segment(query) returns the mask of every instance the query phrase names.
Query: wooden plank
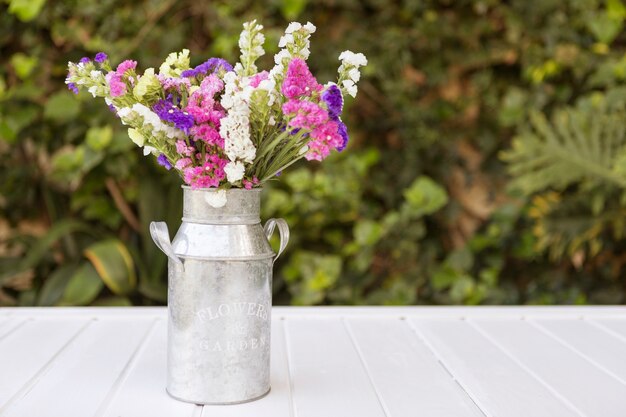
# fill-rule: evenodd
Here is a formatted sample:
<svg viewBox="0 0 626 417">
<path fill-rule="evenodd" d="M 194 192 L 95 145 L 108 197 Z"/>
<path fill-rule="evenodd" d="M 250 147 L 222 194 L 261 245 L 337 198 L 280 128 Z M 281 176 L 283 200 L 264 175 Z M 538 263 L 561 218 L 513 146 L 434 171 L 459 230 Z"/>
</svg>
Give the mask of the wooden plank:
<svg viewBox="0 0 626 417">
<path fill-rule="evenodd" d="M 361 356 L 372 378 L 374 386 L 379 393 L 388 416 L 418 416 L 443 417 L 484 416 L 464 390 L 455 382 L 429 349 L 417 338 L 415 333 L 404 320 L 394 319 L 356 319 L 346 319 L 346 323 Z"/>
<path fill-rule="evenodd" d="M 286 340 L 283 327 L 283 320 L 277 319 L 273 319 L 272 323 L 271 350 L 271 392 L 265 397 L 256 401 L 237 405 L 221 406 L 204 406 L 202 417 L 287 417 L 292 416 L 292 404 L 289 369 L 286 351 Z"/>
<path fill-rule="evenodd" d="M 622 417 L 626 415 L 626 386 L 583 358 L 578 354 L 523 320 L 479 319 L 472 322 L 496 344 L 519 360 L 524 366 L 578 410 L 580 414 L 590 416 L 613 417 Z"/>
<path fill-rule="evenodd" d="M 39 378 L 43 377 L 51 361 L 67 347 L 89 322 L 78 318 L 73 319 L 51 320 L 29 320 L 17 329 L 4 343 L 0 343 L 0 369 L 4 377 L 0 379 L 0 413 L 10 400 L 21 391 L 29 388 Z"/>
<path fill-rule="evenodd" d="M 617 379 L 626 385 L 626 339 L 621 340 L 598 326 L 593 325 L 586 320 L 550 319 L 536 319 L 530 322 L 535 324 L 562 343 L 575 351 L 581 356 Z"/>
<path fill-rule="evenodd" d="M 126 377 L 120 381 L 109 394 L 109 398 L 105 399 L 95 416 L 128 417 L 134 417 L 143 415 L 147 413 L 146 402 L 137 399 L 149 399 L 149 415 L 152 417 L 191 416 L 196 408 L 194 404 L 186 403 L 175 400 L 167 394 L 165 388 L 166 379 L 167 321 L 159 320 L 149 335 L 143 347 L 137 354 L 134 363 L 130 364 Z"/>
<path fill-rule="evenodd" d="M 590 323 L 602 328 L 610 333 L 614 336 L 622 340 L 626 340 L 626 319 L 623 318 L 619 319 L 601 319 L 595 318 L 591 320 L 590 319 Z M 626 317 L 626 315 L 623 316 Z"/>
<path fill-rule="evenodd" d="M 46 375 L 27 391 L 10 403 L 3 413 L 3 417 L 31 417 L 35 416 L 58 417 L 82 417 L 94 414 L 123 370 L 150 327 L 152 320 L 127 317 L 103 319 L 94 322 L 73 341 L 52 364 Z M 40 343 L 46 342 L 40 339 Z"/>
<path fill-rule="evenodd" d="M 0 327 L 0 342 L 10 337 L 10 335 L 14 333 L 27 323 L 33 319 L 22 317 L 15 317 L 17 318 L 12 318 L 7 321 L 4 326 Z"/>
<path fill-rule="evenodd" d="M 580 414 L 575 412 L 523 368 L 512 358 L 492 343 L 464 320 L 444 319 L 418 319 L 412 318 L 409 322 L 446 368 L 488 417 L 572 417 Z"/>
<path fill-rule="evenodd" d="M 8 315 L 4 317 L 0 317 L 0 334 L 2 331 L 3 327 L 8 325 L 11 321 Z"/>
<path fill-rule="evenodd" d="M 385 413 L 366 371 L 362 365 L 348 333 L 341 320 L 328 318 L 324 319 L 302 319 L 294 318 L 285 321 L 290 371 L 293 382 L 293 391 L 294 415 L 301 417 L 345 417 L 349 416 L 368 417 L 383 417 Z"/>
</svg>

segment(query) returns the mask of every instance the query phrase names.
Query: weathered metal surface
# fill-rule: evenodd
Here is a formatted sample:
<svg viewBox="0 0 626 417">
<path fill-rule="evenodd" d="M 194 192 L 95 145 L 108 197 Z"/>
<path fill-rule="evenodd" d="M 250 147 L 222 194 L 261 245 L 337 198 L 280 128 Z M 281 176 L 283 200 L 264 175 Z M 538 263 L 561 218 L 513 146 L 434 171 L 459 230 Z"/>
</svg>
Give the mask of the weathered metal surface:
<svg viewBox="0 0 626 417">
<path fill-rule="evenodd" d="M 196 190 L 184 187 L 184 220 L 171 244 L 166 224 L 161 222 L 151 224 L 151 232 L 156 245 L 169 257 L 168 278 L 168 357 L 167 392 L 175 398 L 198 404 L 227 404 L 245 402 L 260 398 L 269 392 L 270 344 L 270 330 L 272 295 L 272 265 L 276 257 L 267 240 L 277 225 L 281 236 L 281 253 L 288 240 L 288 228 L 283 219 L 272 219 L 267 222 L 265 230 L 260 223 L 260 190 L 226 190 L 226 203 L 221 207 L 214 207 L 216 190 Z"/>
</svg>

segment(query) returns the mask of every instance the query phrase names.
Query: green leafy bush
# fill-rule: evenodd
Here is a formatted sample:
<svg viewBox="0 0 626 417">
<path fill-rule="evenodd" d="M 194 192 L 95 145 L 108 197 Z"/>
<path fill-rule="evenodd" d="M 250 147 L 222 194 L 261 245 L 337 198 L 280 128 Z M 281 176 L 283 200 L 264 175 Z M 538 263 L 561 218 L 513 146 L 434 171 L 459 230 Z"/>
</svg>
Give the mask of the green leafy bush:
<svg viewBox="0 0 626 417">
<path fill-rule="evenodd" d="M 142 157 L 112 114 L 85 95 L 73 96 L 63 84 L 67 62 L 104 49 L 115 62 L 127 56 L 154 67 L 170 52 L 188 47 L 195 57 L 222 56 L 232 61 L 237 55 L 237 37 L 242 22 L 256 17 L 266 26 L 268 55 L 259 65 L 268 67 L 286 20 L 312 20 L 319 28 L 312 41 L 312 69 L 323 82 L 335 75 L 317 69 L 334 68 L 341 49 L 362 50 L 369 58 L 357 103 L 347 102 L 351 140 L 348 149 L 317 166 L 301 164 L 288 171 L 264 193 L 263 217 L 284 216 L 293 230 L 291 246 L 276 264 L 275 299 L 279 304 L 622 303 L 625 297 L 623 228 L 625 168 L 623 121 L 626 69 L 625 7 L 620 0 L 579 0 L 528 2 L 523 0 L 325 1 L 298 0 L 193 2 L 185 0 L 89 0 L 37 1 L 7 0 L 0 5 L 0 305 L 134 305 L 166 302 L 166 259 L 150 241 L 147 224 L 153 220 L 165 220 L 175 230 L 180 219 L 181 195 L 178 180 Z"/>
</svg>

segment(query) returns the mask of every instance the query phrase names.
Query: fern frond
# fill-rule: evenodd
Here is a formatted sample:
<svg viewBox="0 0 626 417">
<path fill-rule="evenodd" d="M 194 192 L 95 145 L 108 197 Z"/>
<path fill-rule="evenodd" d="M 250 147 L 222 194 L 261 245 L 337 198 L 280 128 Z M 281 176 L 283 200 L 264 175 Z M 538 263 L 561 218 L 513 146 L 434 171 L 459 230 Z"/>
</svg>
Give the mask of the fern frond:
<svg viewBox="0 0 626 417">
<path fill-rule="evenodd" d="M 502 153 L 502 157 L 509 165 L 508 171 L 513 177 L 511 186 L 520 190 L 527 195 L 548 189 L 561 190 L 568 186 L 585 180 L 589 180 L 626 189 L 626 176 L 617 168 L 618 155 L 626 155 L 625 114 L 620 112 L 594 114 L 589 112 L 569 108 L 555 113 L 551 124 L 541 112 L 530 112 L 530 124 L 533 129 L 515 138 L 511 150 Z"/>
</svg>

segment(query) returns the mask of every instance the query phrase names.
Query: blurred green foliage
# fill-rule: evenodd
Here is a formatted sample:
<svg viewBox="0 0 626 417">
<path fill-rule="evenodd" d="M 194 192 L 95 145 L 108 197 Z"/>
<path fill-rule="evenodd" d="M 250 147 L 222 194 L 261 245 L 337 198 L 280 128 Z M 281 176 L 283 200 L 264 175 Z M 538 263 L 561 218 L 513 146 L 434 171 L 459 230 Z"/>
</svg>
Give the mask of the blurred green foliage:
<svg viewBox="0 0 626 417">
<path fill-rule="evenodd" d="M 624 228 L 626 170 L 625 105 L 626 52 L 625 7 L 621 0 L 457 0 L 292 0 L 203 2 L 164 0 L 3 0 L 0 9 L 0 305 L 146 305 L 166 302 L 166 258 L 153 244 L 147 231 L 150 220 L 165 220 L 174 231 L 180 220 L 181 196 L 178 179 L 143 157 L 105 105 L 84 94 L 74 97 L 63 85 L 67 61 L 105 50 L 115 63 L 128 57 L 139 61 L 142 68 L 158 66 L 169 52 L 189 47 L 195 65 L 213 55 L 236 60 L 238 35 L 243 21 L 257 18 L 267 27 L 267 53 L 260 67 L 270 67 L 280 34 L 289 20 L 312 21 L 319 27 L 313 38 L 310 65 L 321 82 L 333 79 L 340 50 L 363 51 L 369 59 L 356 101 L 347 103 L 347 122 L 352 137 L 348 149 L 320 164 L 300 164 L 285 173 L 264 192 L 263 217 L 284 216 L 292 228 L 292 242 L 275 269 L 275 300 L 276 304 L 624 303 L 626 294 Z"/>
</svg>

